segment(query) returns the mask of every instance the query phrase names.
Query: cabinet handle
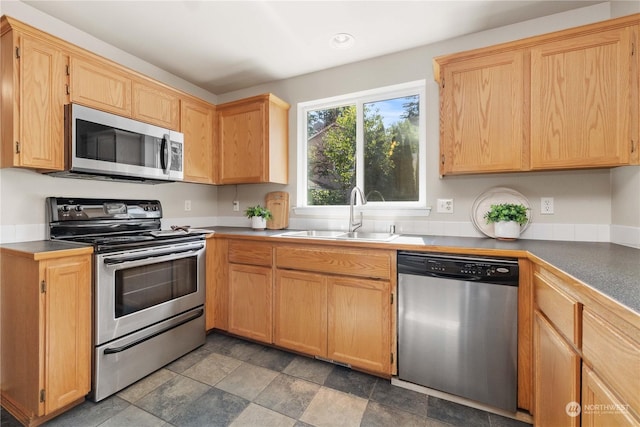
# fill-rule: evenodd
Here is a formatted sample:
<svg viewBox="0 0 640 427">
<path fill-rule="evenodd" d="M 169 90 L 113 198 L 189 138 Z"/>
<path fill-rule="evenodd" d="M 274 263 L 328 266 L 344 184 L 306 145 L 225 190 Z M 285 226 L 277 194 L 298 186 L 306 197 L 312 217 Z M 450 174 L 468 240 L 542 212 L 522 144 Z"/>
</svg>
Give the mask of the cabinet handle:
<svg viewBox="0 0 640 427">
<path fill-rule="evenodd" d="M 17 59 L 21 58 L 20 57 L 20 49 L 21 48 L 17 47 L 15 49 L 15 54 Z"/>
<path fill-rule="evenodd" d="M 636 142 L 632 140 L 631 143 L 631 153 L 634 153 L 635 152 L 635 148 Z"/>
</svg>

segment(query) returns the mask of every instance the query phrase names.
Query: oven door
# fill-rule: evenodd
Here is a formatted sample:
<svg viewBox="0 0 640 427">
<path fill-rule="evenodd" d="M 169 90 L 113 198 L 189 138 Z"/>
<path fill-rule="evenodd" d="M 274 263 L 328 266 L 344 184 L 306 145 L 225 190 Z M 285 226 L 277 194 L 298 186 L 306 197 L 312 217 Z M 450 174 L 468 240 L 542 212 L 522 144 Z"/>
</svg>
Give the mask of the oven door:
<svg viewBox="0 0 640 427">
<path fill-rule="evenodd" d="M 204 242 L 198 241 L 123 252 L 98 254 L 96 259 L 94 323 L 95 345 L 101 345 L 204 304 L 205 270 L 205 247 Z"/>
</svg>

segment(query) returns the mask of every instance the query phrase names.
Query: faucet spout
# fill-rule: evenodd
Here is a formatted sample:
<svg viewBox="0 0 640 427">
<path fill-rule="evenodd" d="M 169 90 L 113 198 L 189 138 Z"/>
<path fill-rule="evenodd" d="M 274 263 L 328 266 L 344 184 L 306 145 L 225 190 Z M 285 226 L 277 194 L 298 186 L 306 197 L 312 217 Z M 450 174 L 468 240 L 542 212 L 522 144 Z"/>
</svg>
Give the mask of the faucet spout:
<svg viewBox="0 0 640 427">
<path fill-rule="evenodd" d="M 361 189 L 355 185 L 350 194 L 350 206 L 349 229 L 350 234 L 362 226 L 363 216 L 362 212 L 360 212 L 360 217 L 358 221 L 354 221 L 354 207 L 357 202 L 356 198 L 359 196 L 362 205 L 366 204 L 366 200 Z"/>
</svg>

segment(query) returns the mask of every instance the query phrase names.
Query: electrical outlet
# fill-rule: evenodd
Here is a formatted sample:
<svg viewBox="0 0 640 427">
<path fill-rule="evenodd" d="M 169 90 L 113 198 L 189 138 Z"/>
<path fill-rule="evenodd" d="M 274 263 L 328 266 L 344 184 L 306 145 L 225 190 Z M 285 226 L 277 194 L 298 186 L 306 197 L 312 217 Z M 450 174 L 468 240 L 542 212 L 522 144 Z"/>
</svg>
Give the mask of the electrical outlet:
<svg viewBox="0 0 640 427">
<path fill-rule="evenodd" d="M 191 200 L 185 200 L 184 203 L 184 210 L 187 211 L 191 211 Z"/>
<path fill-rule="evenodd" d="M 233 211 L 238 212 L 239 210 L 239 201 L 235 200 L 233 202 Z"/>
<path fill-rule="evenodd" d="M 554 198 L 552 197 L 541 197 L 541 211 L 540 213 L 544 215 L 550 215 L 554 214 Z"/>
<path fill-rule="evenodd" d="M 453 199 L 437 199 L 437 212 L 440 213 L 445 213 L 452 214 L 454 211 Z"/>
</svg>

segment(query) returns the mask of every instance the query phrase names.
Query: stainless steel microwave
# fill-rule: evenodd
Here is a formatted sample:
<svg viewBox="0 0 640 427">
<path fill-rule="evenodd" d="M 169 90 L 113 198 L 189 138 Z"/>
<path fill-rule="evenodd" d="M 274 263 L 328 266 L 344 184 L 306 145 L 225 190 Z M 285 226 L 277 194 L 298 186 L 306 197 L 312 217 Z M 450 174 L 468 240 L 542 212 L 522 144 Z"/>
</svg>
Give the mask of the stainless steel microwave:
<svg viewBox="0 0 640 427">
<path fill-rule="evenodd" d="M 66 171 L 55 175 L 106 179 L 147 181 L 152 183 L 184 180 L 184 137 L 182 133 L 76 104 L 65 105 L 65 131 Z"/>
</svg>

